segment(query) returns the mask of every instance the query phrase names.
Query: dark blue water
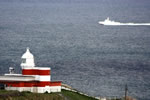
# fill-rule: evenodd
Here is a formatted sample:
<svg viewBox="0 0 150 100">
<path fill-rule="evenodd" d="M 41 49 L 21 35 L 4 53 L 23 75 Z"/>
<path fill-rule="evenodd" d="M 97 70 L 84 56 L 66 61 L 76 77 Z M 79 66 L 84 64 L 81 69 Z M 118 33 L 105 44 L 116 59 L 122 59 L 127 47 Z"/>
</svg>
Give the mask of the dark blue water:
<svg viewBox="0 0 150 100">
<path fill-rule="evenodd" d="M 129 95 L 139 100 L 149 100 L 150 96 L 150 26 L 103 26 L 98 24 L 98 21 L 104 20 L 108 17 L 113 20 L 123 22 L 147 23 L 150 22 L 150 0 L 0 0 L 0 74 L 7 73 L 10 66 L 14 67 L 17 73 L 21 72 L 20 64 L 21 60 L 20 58 L 25 51 L 26 47 L 30 47 L 31 52 L 35 55 L 35 61 L 37 66 L 50 66 L 52 69 L 52 80 L 61 80 L 65 83 L 70 85 L 74 88 L 93 96 L 124 96 L 124 88 L 125 84 L 128 84 L 129 91 Z"/>
</svg>

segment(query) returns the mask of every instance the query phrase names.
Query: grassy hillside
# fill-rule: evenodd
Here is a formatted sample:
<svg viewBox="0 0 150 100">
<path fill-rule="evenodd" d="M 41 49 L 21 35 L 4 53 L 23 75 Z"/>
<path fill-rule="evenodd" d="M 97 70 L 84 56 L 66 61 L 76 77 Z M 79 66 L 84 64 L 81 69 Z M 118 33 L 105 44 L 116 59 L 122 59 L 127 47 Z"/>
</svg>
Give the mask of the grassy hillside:
<svg viewBox="0 0 150 100">
<path fill-rule="evenodd" d="M 59 93 L 46 93 L 42 94 L 36 93 L 24 92 L 12 91 L 0 90 L 0 100 L 97 100 L 94 98 L 82 95 L 78 93 L 73 92 L 65 90 L 61 90 L 63 91 Z"/>
</svg>

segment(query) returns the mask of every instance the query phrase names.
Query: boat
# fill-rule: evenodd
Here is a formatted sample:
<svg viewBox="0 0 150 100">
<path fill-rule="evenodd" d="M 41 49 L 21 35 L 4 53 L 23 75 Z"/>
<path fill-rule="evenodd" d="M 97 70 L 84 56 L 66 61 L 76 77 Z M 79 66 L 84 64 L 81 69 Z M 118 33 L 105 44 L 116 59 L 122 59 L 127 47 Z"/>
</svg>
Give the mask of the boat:
<svg viewBox="0 0 150 100">
<path fill-rule="evenodd" d="M 114 21 L 109 19 L 109 17 L 106 17 L 108 18 L 103 21 L 99 21 L 98 23 L 102 25 L 111 25 L 116 26 L 119 25 L 117 26 L 124 25 L 134 26 L 138 26 L 145 25 L 150 26 L 150 23 L 122 23 Z"/>
<path fill-rule="evenodd" d="M 99 24 L 104 25 L 121 25 L 120 22 L 111 21 L 109 18 L 110 17 L 106 17 L 108 18 L 103 21 L 99 21 Z"/>
</svg>

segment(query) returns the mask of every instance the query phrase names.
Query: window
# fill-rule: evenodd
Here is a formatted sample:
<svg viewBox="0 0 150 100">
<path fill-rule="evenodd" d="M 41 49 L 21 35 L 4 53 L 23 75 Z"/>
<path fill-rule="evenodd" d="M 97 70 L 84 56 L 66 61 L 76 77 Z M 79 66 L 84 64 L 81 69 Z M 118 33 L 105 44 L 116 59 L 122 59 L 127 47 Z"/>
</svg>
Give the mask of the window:
<svg viewBox="0 0 150 100">
<path fill-rule="evenodd" d="M 22 63 L 26 63 L 26 59 L 22 59 Z"/>
</svg>

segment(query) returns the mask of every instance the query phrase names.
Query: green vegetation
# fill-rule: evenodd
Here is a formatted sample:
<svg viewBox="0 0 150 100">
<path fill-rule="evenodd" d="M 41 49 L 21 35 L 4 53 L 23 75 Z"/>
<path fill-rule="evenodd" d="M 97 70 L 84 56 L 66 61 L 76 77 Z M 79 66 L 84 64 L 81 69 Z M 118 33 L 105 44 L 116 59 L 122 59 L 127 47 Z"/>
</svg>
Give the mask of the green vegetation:
<svg viewBox="0 0 150 100">
<path fill-rule="evenodd" d="M 94 98 L 93 97 L 89 97 L 84 95 L 82 95 L 77 92 L 73 92 L 65 90 L 62 90 L 62 94 L 66 97 L 69 99 L 67 100 L 98 100 Z"/>
<path fill-rule="evenodd" d="M 38 93 L 24 92 L 12 91 L 0 90 L 0 100 L 97 100 L 94 98 L 82 95 L 76 92 L 66 91 L 68 90 L 62 90 L 62 92 L 58 93 L 46 93 L 42 94 Z"/>
</svg>

